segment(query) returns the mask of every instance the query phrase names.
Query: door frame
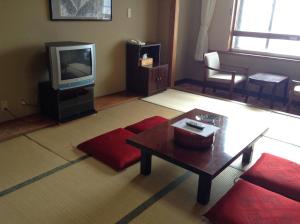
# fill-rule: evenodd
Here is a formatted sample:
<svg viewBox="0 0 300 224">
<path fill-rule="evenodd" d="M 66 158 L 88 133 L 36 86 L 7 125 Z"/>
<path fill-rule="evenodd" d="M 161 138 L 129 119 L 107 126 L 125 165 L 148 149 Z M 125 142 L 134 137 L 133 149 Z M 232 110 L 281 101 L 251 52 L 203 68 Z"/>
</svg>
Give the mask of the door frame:
<svg viewBox="0 0 300 224">
<path fill-rule="evenodd" d="M 169 87 L 173 88 L 175 83 L 176 70 L 177 54 L 177 47 L 178 35 L 179 15 L 179 11 L 180 7 L 179 4 L 179 0 L 171 0 L 170 22 L 169 37 L 169 64 Z"/>
</svg>

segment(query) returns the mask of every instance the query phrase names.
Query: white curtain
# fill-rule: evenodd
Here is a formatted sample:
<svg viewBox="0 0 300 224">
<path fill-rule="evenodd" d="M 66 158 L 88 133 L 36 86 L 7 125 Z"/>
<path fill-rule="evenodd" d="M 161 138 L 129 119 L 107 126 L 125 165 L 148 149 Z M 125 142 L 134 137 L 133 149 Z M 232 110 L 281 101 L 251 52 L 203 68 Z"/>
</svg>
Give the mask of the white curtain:
<svg viewBox="0 0 300 224">
<path fill-rule="evenodd" d="M 203 54 L 207 52 L 208 50 L 208 32 L 213 16 L 215 8 L 216 2 L 216 0 L 202 0 L 201 13 L 201 24 L 198 37 L 197 43 L 195 56 L 195 60 L 199 61 L 203 61 Z"/>
</svg>

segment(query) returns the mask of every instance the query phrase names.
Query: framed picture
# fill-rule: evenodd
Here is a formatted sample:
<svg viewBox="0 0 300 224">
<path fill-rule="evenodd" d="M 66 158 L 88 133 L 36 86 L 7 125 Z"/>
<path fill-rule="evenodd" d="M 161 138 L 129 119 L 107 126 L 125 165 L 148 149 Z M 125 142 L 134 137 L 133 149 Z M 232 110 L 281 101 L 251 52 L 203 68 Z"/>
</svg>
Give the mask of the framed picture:
<svg viewBox="0 0 300 224">
<path fill-rule="evenodd" d="M 50 8 L 51 20 L 90 20 L 111 21 L 112 19 L 112 0 L 50 0 Z"/>
</svg>

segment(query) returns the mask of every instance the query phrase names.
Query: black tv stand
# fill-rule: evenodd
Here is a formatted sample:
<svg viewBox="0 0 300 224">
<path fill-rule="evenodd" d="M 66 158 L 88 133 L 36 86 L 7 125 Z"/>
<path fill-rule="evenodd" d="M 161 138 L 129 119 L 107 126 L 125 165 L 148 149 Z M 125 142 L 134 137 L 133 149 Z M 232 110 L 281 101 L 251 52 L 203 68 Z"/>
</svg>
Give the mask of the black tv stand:
<svg viewBox="0 0 300 224">
<path fill-rule="evenodd" d="M 54 119 L 60 122 L 64 122 L 78 118 L 88 115 L 96 113 L 94 106 L 94 85 L 89 85 L 81 87 L 64 90 L 54 90 L 51 85 L 51 82 L 40 82 L 39 85 L 39 97 L 41 113 Z"/>
</svg>

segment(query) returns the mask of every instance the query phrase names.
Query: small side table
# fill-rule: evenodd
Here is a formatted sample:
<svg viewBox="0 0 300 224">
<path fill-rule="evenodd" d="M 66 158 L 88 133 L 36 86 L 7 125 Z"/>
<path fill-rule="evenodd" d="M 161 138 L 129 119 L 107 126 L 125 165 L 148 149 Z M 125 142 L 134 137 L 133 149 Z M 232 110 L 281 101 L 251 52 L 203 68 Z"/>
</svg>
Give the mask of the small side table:
<svg viewBox="0 0 300 224">
<path fill-rule="evenodd" d="M 287 76 L 274 74 L 266 73 L 257 73 L 253 75 L 249 75 L 246 88 L 247 90 L 247 94 L 245 102 L 248 103 L 249 91 L 248 85 L 249 83 L 259 85 L 260 87 L 259 91 L 258 100 L 261 98 L 261 95 L 263 91 L 264 86 L 268 86 L 266 85 L 272 86 L 272 90 L 271 103 L 270 108 L 273 108 L 274 104 L 274 97 L 276 92 L 277 86 L 281 84 L 281 83 L 284 84 L 284 102 L 287 102 L 288 96 L 288 91 L 289 77 Z"/>
</svg>

